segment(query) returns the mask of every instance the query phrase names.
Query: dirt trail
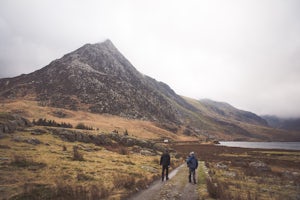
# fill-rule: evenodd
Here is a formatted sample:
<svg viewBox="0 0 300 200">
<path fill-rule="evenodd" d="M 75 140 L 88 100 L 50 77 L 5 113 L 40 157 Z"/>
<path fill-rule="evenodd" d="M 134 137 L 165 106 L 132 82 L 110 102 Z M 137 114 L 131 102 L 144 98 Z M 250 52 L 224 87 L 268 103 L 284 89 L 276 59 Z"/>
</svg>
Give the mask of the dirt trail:
<svg viewBox="0 0 300 200">
<path fill-rule="evenodd" d="M 172 171 L 169 175 L 170 180 L 166 181 L 162 182 L 163 181 L 157 181 L 152 184 L 148 189 L 142 191 L 130 198 L 128 199 L 131 200 L 181 200 L 179 199 L 186 200 L 198 200 L 199 198 L 198 189 L 197 184 L 192 184 L 188 182 L 188 169 L 184 163 L 183 165 Z"/>
</svg>

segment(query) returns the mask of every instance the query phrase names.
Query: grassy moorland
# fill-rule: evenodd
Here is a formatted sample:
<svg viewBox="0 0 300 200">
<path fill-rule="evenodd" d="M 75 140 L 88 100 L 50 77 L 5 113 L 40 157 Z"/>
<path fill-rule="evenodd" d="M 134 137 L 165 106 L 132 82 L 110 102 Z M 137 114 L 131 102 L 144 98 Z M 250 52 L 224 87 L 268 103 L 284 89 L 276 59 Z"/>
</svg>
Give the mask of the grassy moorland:
<svg viewBox="0 0 300 200">
<path fill-rule="evenodd" d="M 177 151 L 187 156 L 189 151 L 195 151 L 199 159 L 205 162 L 205 166 L 202 166 L 199 172 L 199 185 L 200 199 L 205 199 L 244 200 L 267 200 L 272 199 L 276 200 L 287 199 L 293 199 L 295 200 L 300 198 L 300 151 L 279 150 L 249 149 L 217 146 L 213 145 L 187 144 L 177 144 L 172 147 Z M 206 188 L 203 188 L 204 176 L 206 180 Z M 206 176 L 204 172 L 204 168 L 208 171 Z"/>
<path fill-rule="evenodd" d="M 131 120 L 109 115 L 99 115 L 81 111 L 72 111 L 63 109 L 39 106 L 36 101 L 16 101 L 0 103 L 0 113 L 13 113 L 18 114 L 31 120 L 43 118 L 61 123 L 72 124 L 74 128 L 80 122 L 95 130 L 79 130 L 84 134 L 88 134 L 87 138 L 83 137 L 79 140 L 69 141 L 52 131 L 53 129 L 63 133 L 67 130 L 74 134 L 74 129 L 50 128 L 39 126 L 30 127 L 10 133 L 0 134 L 0 199 L 120 199 L 148 186 L 151 182 L 159 177 L 160 173 L 159 159 L 161 152 L 141 146 L 134 145 L 126 146 L 112 140 L 105 145 L 101 145 L 94 142 L 90 142 L 89 137 L 100 133 L 108 134 L 114 131 L 122 135 L 126 132 L 130 138 L 146 141 L 161 141 L 165 138 L 175 142 L 163 147 L 173 148 L 171 152 L 173 169 L 180 164 L 190 151 L 195 151 L 201 163 L 199 169 L 199 187 L 200 199 L 229 199 L 262 200 L 300 199 L 300 151 L 249 149 L 233 148 L 210 145 L 198 144 L 199 138 L 187 137 L 180 128 L 176 134 L 162 128 L 151 122 L 136 120 Z"/>
<path fill-rule="evenodd" d="M 2 102 L 0 105 L 0 112 L 12 113 L 17 114 L 30 120 L 37 120 L 41 118 L 49 120 L 54 120 L 59 123 L 63 122 L 72 124 L 75 127 L 78 123 L 82 123 L 95 129 L 102 132 L 110 132 L 116 130 L 119 132 L 123 132 L 126 130 L 133 136 L 146 139 L 163 139 L 178 140 L 182 141 L 187 140 L 196 140 L 196 138 L 191 138 L 181 133 L 184 131 L 179 129 L 177 135 L 165 129 L 159 127 L 153 122 L 139 120 L 127 119 L 120 117 L 107 114 L 101 115 L 83 111 L 75 111 L 59 108 L 39 106 L 37 101 L 33 101 L 21 100 L 12 101 Z"/>
<path fill-rule="evenodd" d="M 159 158 L 160 152 L 147 155 L 140 152 L 144 149 L 138 146 L 127 147 L 115 144 L 107 146 L 96 145 L 92 143 L 72 142 L 65 141 L 58 137 L 50 133 L 43 127 L 31 127 L 24 130 L 2 136 L 0 140 L 0 187 L 1 195 L 0 199 L 105 199 L 118 199 L 138 190 L 144 188 L 151 182 L 158 177 L 160 173 Z M 172 153 L 173 168 L 181 162 L 180 159 L 176 159 Z M 41 134 L 32 134 L 37 132 Z"/>
</svg>

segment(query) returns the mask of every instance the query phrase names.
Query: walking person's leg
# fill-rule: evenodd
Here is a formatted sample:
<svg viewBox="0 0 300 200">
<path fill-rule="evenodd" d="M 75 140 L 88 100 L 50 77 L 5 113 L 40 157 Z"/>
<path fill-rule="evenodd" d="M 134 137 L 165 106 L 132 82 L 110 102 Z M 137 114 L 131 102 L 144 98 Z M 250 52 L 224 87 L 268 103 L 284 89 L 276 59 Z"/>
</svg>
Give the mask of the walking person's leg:
<svg viewBox="0 0 300 200">
<path fill-rule="evenodd" d="M 189 183 L 191 183 L 191 179 L 192 171 L 193 170 L 189 169 L 189 177 L 188 175 L 189 179 Z"/>
<path fill-rule="evenodd" d="M 164 181 L 164 174 L 165 168 L 166 167 L 162 166 L 162 177 L 161 175 L 162 181 Z"/>
<path fill-rule="evenodd" d="M 193 180 L 194 184 L 196 184 L 196 172 L 195 168 L 192 172 Z"/>
<path fill-rule="evenodd" d="M 166 180 L 168 180 L 169 179 L 168 174 L 168 166 L 166 166 Z"/>
</svg>

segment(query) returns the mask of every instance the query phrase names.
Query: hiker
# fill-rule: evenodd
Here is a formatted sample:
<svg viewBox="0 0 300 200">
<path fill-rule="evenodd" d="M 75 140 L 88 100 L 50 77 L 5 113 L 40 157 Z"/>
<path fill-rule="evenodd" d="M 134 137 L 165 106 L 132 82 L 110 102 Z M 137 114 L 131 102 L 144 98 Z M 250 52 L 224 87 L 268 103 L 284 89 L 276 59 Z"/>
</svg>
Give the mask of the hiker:
<svg viewBox="0 0 300 200">
<path fill-rule="evenodd" d="M 168 150 L 164 150 L 166 151 L 162 154 L 160 161 L 160 165 L 162 166 L 162 181 L 164 181 L 164 176 L 166 170 L 166 180 L 170 179 L 169 178 L 168 175 L 168 171 L 170 164 L 170 156 Z"/>
<path fill-rule="evenodd" d="M 190 184 L 192 182 L 191 179 L 193 176 L 193 183 L 196 184 L 196 170 L 198 167 L 198 161 L 195 156 L 194 152 L 190 152 L 189 158 L 187 160 L 187 165 L 189 168 L 189 180 Z"/>
</svg>

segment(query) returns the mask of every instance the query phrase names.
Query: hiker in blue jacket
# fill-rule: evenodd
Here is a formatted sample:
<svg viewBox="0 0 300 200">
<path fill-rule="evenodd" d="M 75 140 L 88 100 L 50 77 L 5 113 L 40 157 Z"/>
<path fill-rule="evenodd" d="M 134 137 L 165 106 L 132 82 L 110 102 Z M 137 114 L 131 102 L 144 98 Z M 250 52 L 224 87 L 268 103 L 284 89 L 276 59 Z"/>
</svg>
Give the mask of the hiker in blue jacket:
<svg viewBox="0 0 300 200">
<path fill-rule="evenodd" d="M 162 154 L 160 161 L 160 165 L 162 166 L 162 181 L 164 181 L 164 173 L 166 170 L 166 180 L 170 179 L 169 178 L 168 175 L 168 171 L 170 164 L 170 156 L 168 150 L 164 150 L 166 151 Z"/>
<path fill-rule="evenodd" d="M 195 172 L 198 167 L 198 161 L 195 156 L 194 153 L 195 152 L 191 152 L 188 159 L 187 160 L 187 165 L 189 168 L 189 181 L 191 184 L 192 180 L 191 182 L 191 177 L 193 177 L 193 183 L 196 184 L 196 172 Z"/>
</svg>

